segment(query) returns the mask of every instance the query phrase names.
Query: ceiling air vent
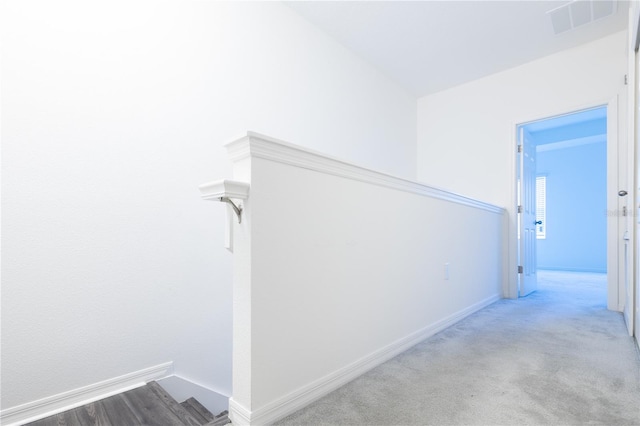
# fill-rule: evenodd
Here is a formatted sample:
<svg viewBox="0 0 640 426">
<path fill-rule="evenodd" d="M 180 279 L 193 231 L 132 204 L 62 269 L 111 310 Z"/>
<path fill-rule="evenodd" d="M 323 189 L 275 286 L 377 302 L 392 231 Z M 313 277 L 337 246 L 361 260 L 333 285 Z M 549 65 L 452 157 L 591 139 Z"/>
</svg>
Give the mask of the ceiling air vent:
<svg viewBox="0 0 640 426">
<path fill-rule="evenodd" d="M 551 18 L 555 34 L 559 34 L 603 18 L 613 15 L 616 11 L 616 0 L 575 0 L 546 12 Z"/>
</svg>

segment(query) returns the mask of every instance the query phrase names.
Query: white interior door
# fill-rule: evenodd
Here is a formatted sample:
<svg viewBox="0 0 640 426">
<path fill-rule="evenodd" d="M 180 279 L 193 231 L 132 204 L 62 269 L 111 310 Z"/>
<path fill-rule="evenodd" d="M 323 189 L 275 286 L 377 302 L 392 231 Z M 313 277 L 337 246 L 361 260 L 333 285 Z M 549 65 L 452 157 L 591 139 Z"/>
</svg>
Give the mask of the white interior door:
<svg viewBox="0 0 640 426">
<path fill-rule="evenodd" d="M 536 228 L 536 147 L 527 136 L 525 129 L 521 126 L 518 130 L 519 134 L 519 146 L 518 150 L 520 163 L 519 172 L 520 197 L 518 210 L 519 228 L 519 284 L 518 293 L 519 297 L 526 296 L 537 289 Z"/>
</svg>

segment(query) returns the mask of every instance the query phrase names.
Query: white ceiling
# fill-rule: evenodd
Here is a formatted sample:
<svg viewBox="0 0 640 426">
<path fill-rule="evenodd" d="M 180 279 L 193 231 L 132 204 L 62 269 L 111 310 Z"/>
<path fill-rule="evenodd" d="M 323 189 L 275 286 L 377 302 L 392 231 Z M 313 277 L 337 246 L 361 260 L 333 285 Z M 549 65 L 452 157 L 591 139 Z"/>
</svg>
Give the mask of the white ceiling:
<svg viewBox="0 0 640 426">
<path fill-rule="evenodd" d="M 546 119 L 530 123 L 523 126 L 529 133 L 532 142 L 536 144 L 539 151 L 579 146 L 581 145 L 606 141 L 607 133 L 607 107 L 604 106 L 596 108 L 590 109 Z"/>
<path fill-rule="evenodd" d="M 626 28 L 629 3 L 621 0 L 617 2 L 617 14 L 555 36 L 551 20 L 546 12 L 569 2 L 565 1 L 542 1 L 513 0 L 509 1 L 302 1 L 286 2 L 292 9 L 358 55 L 379 69 L 416 96 L 423 96 L 534 60 L 538 58 L 594 40 Z"/>
</svg>

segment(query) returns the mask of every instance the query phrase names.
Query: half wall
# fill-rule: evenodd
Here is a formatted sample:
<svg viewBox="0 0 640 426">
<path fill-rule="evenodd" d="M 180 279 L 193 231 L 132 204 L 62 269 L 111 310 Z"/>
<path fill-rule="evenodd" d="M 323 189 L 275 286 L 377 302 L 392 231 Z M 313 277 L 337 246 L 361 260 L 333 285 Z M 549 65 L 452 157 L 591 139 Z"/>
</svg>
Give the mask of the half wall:
<svg viewBox="0 0 640 426">
<path fill-rule="evenodd" d="M 233 395 L 229 404 L 233 424 L 268 424 L 291 413 L 471 313 L 501 298 L 503 270 L 505 212 L 502 208 L 411 181 L 372 171 L 258 134 L 250 133 L 227 146 L 233 163 L 234 179 L 250 184 L 247 200 L 242 200 L 242 221 L 232 220 L 234 262 Z M 202 185 L 203 198 L 211 194 L 213 185 Z"/>
</svg>

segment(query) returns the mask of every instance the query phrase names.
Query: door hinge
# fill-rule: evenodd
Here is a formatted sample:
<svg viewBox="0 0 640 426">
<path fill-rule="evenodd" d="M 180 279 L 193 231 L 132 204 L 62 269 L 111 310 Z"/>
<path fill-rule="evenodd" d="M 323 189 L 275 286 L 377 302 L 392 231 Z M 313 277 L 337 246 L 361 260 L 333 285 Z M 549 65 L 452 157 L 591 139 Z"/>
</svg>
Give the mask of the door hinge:
<svg viewBox="0 0 640 426">
<path fill-rule="evenodd" d="M 517 147 L 517 151 L 518 153 L 522 153 L 523 146 L 522 145 L 518 145 Z"/>
<path fill-rule="evenodd" d="M 628 85 L 628 75 L 625 74 L 624 79 L 624 84 L 627 85 Z"/>
<path fill-rule="evenodd" d="M 517 208 L 517 213 L 522 213 L 523 211 L 523 207 L 522 205 L 518 205 Z"/>
<path fill-rule="evenodd" d="M 519 265 L 518 268 L 518 274 L 522 274 L 523 272 L 523 266 Z"/>
</svg>

